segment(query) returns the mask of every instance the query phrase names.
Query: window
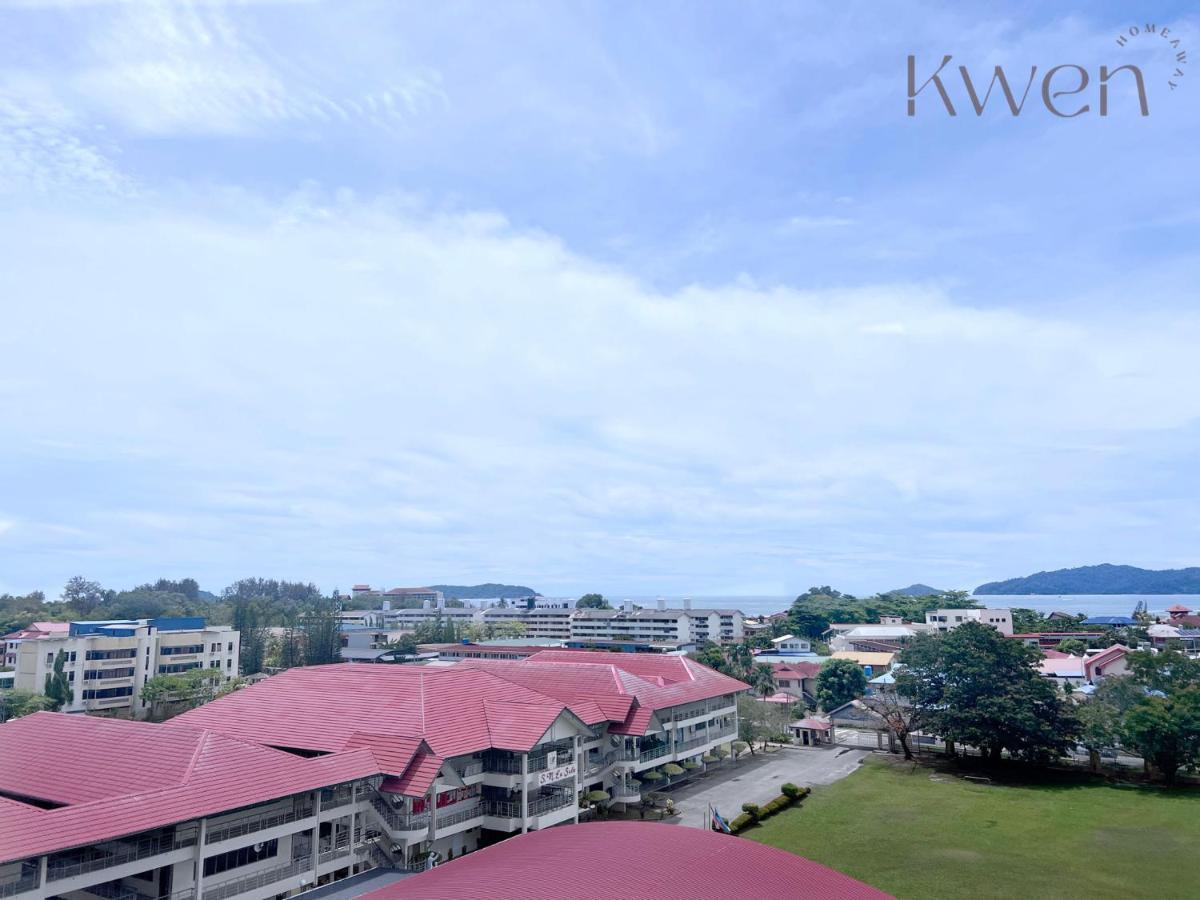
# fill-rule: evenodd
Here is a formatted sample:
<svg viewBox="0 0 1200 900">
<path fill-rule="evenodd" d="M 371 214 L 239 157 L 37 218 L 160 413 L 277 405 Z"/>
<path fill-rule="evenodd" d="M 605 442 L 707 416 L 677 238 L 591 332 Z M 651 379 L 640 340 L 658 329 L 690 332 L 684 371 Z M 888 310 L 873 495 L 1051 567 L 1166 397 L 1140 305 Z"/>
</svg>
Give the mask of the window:
<svg viewBox="0 0 1200 900">
<path fill-rule="evenodd" d="M 160 655 L 166 656 L 173 655 L 196 654 L 204 652 L 204 644 L 197 644 L 195 645 L 165 646 L 160 648 Z"/>
<path fill-rule="evenodd" d="M 136 648 L 129 648 L 127 649 L 103 650 L 90 650 L 86 652 L 85 659 L 89 661 L 100 660 L 133 659 L 136 655 Z"/>
<path fill-rule="evenodd" d="M 228 652 L 232 653 L 233 649 L 233 644 L 231 641 L 227 646 L 227 652 Z"/>
<path fill-rule="evenodd" d="M 219 653 L 221 649 L 221 643 L 212 643 L 210 646 L 210 653 Z"/>
<path fill-rule="evenodd" d="M 278 840 L 274 839 L 269 841 L 236 849 L 207 858 L 204 862 L 204 873 L 205 877 L 257 862 L 264 859 L 275 857 L 278 852 Z"/>
<path fill-rule="evenodd" d="M 117 668 L 105 670 L 104 669 L 88 670 L 84 672 L 84 680 L 86 681 L 110 679 L 132 677 L 136 671 L 132 666 L 128 668 Z"/>
<path fill-rule="evenodd" d="M 160 664 L 157 668 L 158 674 L 172 674 L 202 667 L 200 661 L 193 661 L 184 663 Z"/>
<path fill-rule="evenodd" d="M 85 689 L 83 692 L 83 700 L 89 700 L 106 699 L 131 696 L 133 692 L 133 686 L 120 687 L 96 689 Z"/>
</svg>

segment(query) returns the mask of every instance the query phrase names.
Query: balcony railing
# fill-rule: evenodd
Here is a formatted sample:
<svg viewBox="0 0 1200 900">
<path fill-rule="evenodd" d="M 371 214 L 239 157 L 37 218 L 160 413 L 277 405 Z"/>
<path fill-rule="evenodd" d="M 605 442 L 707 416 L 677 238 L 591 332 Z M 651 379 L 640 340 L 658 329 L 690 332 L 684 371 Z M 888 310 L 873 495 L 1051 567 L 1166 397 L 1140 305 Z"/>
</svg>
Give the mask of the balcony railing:
<svg viewBox="0 0 1200 900">
<path fill-rule="evenodd" d="M 393 832 L 400 831 L 412 831 L 427 828 L 429 823 L 429 813 L 425 812 L 417 814 L 404 814 L 392 809 L 378 797 L 373 797 L 372 806 Z"/>
<path fill-rule="evenodd" d="M 564 807 L 576 802 L 574 796 L 569 793 L 564 793 L 530 799 L 528 803 L 528 816 L 534 816 L 541 815 Z M 491 801 L 484 804 L 484 811 L 485 815 L 507 818 L 521 818 L 521 801 Z"/>
<path fill-rule="evenodd" d="M 638 757 L 640 762 L 646 762 L 663 756 L 670 752 L 671 748 L 669 744 L 663 744 L 641 752 Z"/>
<path fill-rule="evenodd" d="M 628 786 L 621 784 L 613 786 L 611 793 L 612 799 L 624 802 L 640 800 L 641 796 L 641 791 L 640 787 L 634 786 Z"/>
<path fill-rule="evenodd" d="M 206 883 L 203 887 L 203 896 L 208 900 L 221 900 L 254 890 L 295 876 L 312 868 L 312 857 L 303 857 L 281 866 L 259 872 L 249 876 L 231 879 L 211 885 Z"/>
<path fill-rule="evenodd" d="M 314 807 L 308 804 L 288 810 L 280 811 L 270 815 L 249 815 L 209 829 L 206 834 L 206 843 L 210 844 L 310 817 L 314 814 Z"/>
<path fill-rule="evenodd" d="M 27 891 L 32 890 L 38 886 L 38 873 L 35 871 L 24 875 L 18 880 L 0 884 L 0 897 L 7 897 Z"/>
<path fill-rule="evenodd" d="M 448 807 L 449 812 L 444 814 L 440 809 L 436 818 L 435 829 L 452 826 L 468 820 L 480 817 L 484 815 L 483 803 L 475 803 L 461 810 L 455 807 Z"/>
<path fill-rule="evenodd" d="M 322 811 L 338 808 L 353 802 L 353 790 L 349 786 L 335 790 L 323 789 L 321 793 L 321 807 Z"/>
<path fill-rule="evenodd" d="M 195 845 L 197 836 L 195 832 L 188 832 L 171 838 L 163 837 L 132 842 L 107 845 L 111 850 L 104 849 L 105 845 L 86 849 L 73 859 L 50 860 L 47 869 L 47 881 L 55 881 L 139 860 Z"/>
<path fill-rule="evenodd" d="M 585 764 L 585 773 L 590 775 L 612 764 L 616 759 L 617 754 L 615 750 L 588 760 Z"/>
</svg>

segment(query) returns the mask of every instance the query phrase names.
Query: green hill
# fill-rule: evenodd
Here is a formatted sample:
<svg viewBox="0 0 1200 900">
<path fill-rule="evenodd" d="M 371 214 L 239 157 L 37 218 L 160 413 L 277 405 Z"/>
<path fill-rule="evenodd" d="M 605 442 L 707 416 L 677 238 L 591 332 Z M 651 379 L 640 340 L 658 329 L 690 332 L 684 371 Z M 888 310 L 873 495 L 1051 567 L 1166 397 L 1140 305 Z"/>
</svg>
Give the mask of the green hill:
<svg viewBox="0 0 1200 900">
<path fill-rule="evenodd" d="M 1025 577 L 988 583 L 975 588 L 974 595 L 1036 594 L 1200 594 L 1200 567 L 1169 570 L 1150 570 L 1124 565 L 1101 564 L 1039 573 Z"/>
</svg>

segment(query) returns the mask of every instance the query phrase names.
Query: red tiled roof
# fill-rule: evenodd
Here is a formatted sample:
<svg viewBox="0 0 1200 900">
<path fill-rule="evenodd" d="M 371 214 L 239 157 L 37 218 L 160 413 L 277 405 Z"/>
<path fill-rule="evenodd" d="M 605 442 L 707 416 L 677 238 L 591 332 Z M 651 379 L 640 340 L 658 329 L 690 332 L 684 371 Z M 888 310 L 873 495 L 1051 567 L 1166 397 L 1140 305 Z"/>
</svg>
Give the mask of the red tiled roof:
<svg viewBox="0 0 1200 900">
<path fill-rule="evenodd" d="M 565 705 L 544 694 L 514 684 L 476 667 L 473 662 L 445 668 L 368 664 L 340 664 L 292 669 L 181 715 L 172 721 L 199 726 L 273 746 L 333 752 L 344 749 L 353 735 L 359 732 L 424 740 L 434 755 L 445 758 L 495 747 L 521 751 L 534 747 Z M 487 702 L 509 701 L 517 708 L 540 707 L 501 726 L 498 716 L 488 714 Z M 493 726 L 503 728 L 502 734 L 492 735 Z"/>
<path fill-rule="evenodd" d="M 37 713 L 0 726 L 0 746 L 17 739 L 21 752 L 0 751 L 0 779 L 7 793 L 29 767 L 29 758 L 41 758 L 40 766 L 55 768 L 57 782 L 97 780 L 94 772 L 125 773 L 119 796 L 104 788 L 90 791 L 97 796 L 48 810 L 6 800 L 0 820 L 0 861 L 14 860 L 60 849 L 90 844 L 380 773 L 379 766 L 370 751 L 362 750 L 308 759 L 194 728 L 167 724 L 159 725 L 50 713 Z M 152 780 L 147 788 L 120 758 L 131 756 L 150 770 Z M 57 791 L 41 781 L 18 792 L 30 797 L 33 788 L 45 796 Z M 116 728 L 129 730 L 138 740 L 113 740 Z M 179 752 L 188 741 L 191 754 Z"/>
<path fill-rule="evenodd" d="M 1178 612 L 1187 613 L 1191 611 L 1190 607 L 1180 604 L 1175 604 L 1167 608 L 1166 612 Z"/>
<path fill-rule="evenodd" d="M 700 829 L 641 822 L 602 822 L 547 829 L 516 836 L 366 895 L 371 900 L 475 900 L 479 898 L 522 898 L 526 900 L 592 900 L 596 898 L 674 900 L 728 900 L 732 898 L 820 898 L 826 900 L 875 900 L 889 895 L 808 859 L 752 841 Z"/>
<path fill-rule="evenodd" d="M 773 673 L 777 676 L 783 676 L 794 675 L 803 678 L 813 678 L 818 674 L 822 664 L 817 662 L 790 662 L 788 663 L 770 663 Z"/>
</svg>

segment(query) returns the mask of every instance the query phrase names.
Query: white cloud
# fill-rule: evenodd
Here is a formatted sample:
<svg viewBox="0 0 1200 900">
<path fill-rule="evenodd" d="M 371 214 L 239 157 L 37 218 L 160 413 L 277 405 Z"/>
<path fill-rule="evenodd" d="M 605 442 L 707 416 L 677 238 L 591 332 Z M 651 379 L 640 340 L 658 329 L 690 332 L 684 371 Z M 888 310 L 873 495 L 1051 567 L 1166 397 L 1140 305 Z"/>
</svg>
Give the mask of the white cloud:
<svg viewBox="0 0 1200 900">
<path fill-rule="evenodd" d="M 1014 555 L 1043 540 L 1047 504 L 1068 512 L 1112 496 L 1114 479 L 1131 471 L 1122 449 L 1149 433 L 1169 444 L 1200 415 L 1200 379 L 1189 357 L 1200 331 L 1197 317 L 1176 317 L 1168 328 L 1141 315 L 1090 323 L 1025 312 L 972 309 L 935 290 L 899 285 L 819 292 L 737 285 L 663 293 L 572 253 L 550 236 L 515 230 L 493 215 L 421 213 L 409 204 L 334 199 L 314 190 L 278 207 L 242 194 L 237 208 L 188 218 L 146 201 L 130 201 L 100 217 L 9 218 L 2 232 L 10 304 L 4 366 L 32 381 L 27 390 L 0 395 L 0 417 L 22 423 L 19 446 L 71 466 L 71 440 L 86 436 L 86 470 L 121 487 L 120 504 L 41 485 L 54 501 L 16 510 L 22 517 L 54 510 L 89 533 L 79 552 L 100 546 L 132 568 L 170 564 L 230 577 L 262 567 L 337 584 L 385 570 L 425 579 L 458 573 L 543 579 L 553 586 L 607 577 L 627 588 L 808 580 L 795 558 L 822 559 L 835 571 L 892 572 L 898 558 L 961 577 L 954 556 L 997 556 L 995 541 L 1015 532 Z M 1140 528 L 1138 516 L 1105 527 Z"/>
</svg>

